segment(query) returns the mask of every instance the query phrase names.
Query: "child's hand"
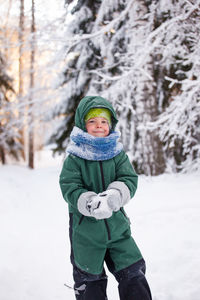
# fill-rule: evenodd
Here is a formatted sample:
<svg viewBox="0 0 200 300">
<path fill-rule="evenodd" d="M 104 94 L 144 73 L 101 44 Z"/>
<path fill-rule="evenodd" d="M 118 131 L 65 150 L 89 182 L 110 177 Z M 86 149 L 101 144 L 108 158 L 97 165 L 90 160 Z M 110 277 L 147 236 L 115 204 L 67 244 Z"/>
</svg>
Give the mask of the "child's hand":
<svg viewBox="0 0 200 300">
<path fill-rule="evenodd" d="M 118 211 L 122 205 L 122 200 L 121 193 L 116 189 L 110 189 L 100 194 L 100 195 L 104 196 L 106 201 L 107 201 L 108 206 L 109 206 L 112 211 Z"/>
<path fill-rule="evenodd" d="M 112 215 L 112 211 L 108 205 L 106 198 L 103 194 L 99 194 L 96 196 L 92 197 L 91 201 L 89 205 L 90 206 L 90 210 L 91 216 L 97 219 L 101 219 L 110 218 Z"/>
</svg>

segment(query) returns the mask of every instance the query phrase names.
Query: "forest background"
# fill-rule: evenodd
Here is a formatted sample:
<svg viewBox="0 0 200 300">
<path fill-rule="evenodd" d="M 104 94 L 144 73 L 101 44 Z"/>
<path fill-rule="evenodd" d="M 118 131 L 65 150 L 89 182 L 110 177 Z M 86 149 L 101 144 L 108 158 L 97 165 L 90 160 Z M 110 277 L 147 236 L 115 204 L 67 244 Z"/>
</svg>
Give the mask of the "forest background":
<svg viewBox="0 0 200 300">
<path fill-rule="evenodd" d="M 192 172 L 199 169 L 200 163 L 200 15 L 200 1 L 196 0 L 139 0 L 75 0 L 44 1 L 30 0 L 7 1 L 1 0 L 0 33 L 0 154 L 1 165 L 13 162 L 20 164 L 27 164 L 30 168 L 34 168 L 34 153 L 48 144 L 54 154 L 64 154 L 74 122 L 74 113 L 81 98 L 87 95 L 101 95 L 110 101 L 117 111 L 119 118 L 118 128 L 122 134 L 122 142 L 138 174 L 156 175 L 168 172 Z"/>
</svg>

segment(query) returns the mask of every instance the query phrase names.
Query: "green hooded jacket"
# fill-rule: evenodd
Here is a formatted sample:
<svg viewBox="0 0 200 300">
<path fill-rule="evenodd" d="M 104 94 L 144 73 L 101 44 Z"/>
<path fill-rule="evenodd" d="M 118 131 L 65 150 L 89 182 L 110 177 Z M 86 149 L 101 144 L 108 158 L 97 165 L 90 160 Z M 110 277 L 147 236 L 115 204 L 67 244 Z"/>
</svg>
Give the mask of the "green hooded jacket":
<svg viewBox="0 0 200 300">
<path fill-rule="evenodd" d="M 115 264 L 115 271 L 120 270 L 134 263 L 142 258 L 141 254 L 135 242 L 131 236 L 129 220 L 122 207 L 118 212 L 114 212 L 110 218 L 102 220 L 97 220 L 92 217 L 83 216 L 79 211 L 77 207 L 77 202 L 81 194 L 92 191 L 98 194 L 106 190 L 109 184 L 115 181 L 123 182 L 129 189 L 131 199 L 134 195 L 137 187 L 137 182 L 138 178 L 125 152 L 122 150 L 119 154 L 111 159 L 102 161 L 96 161 L 88 160 L 69 154 L 64 163 L 60 176 L 60 185 L 63 196 L 68 205 L 71 218 L 71 229 L 72 259 L 74 264 L 81 269 L 92 274 L 100 274 L 102 271 L 105 254 L 109 248 L 112 259 Z M 77 109 L 75 116 L 75 125 L 86 132 L 84 117 L 91 108 L 101 107 L 109 109 L 112 115 L 112 130 L 114 130 L 117 123 L 117 119 L 116 114 L 111 104 L 103 98 L 98 96 L 87 96 L 81 100 Z"/>
</svg>

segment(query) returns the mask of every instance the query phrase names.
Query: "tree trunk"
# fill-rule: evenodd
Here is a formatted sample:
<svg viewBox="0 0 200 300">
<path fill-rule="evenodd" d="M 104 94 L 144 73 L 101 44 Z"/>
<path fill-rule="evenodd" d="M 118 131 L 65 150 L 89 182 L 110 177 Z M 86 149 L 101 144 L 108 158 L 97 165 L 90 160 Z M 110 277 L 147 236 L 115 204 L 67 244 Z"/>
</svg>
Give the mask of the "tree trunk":
<svg viewBox="0 0 200 300">
<path fill-rule="evenodd" d="M 30 67 L 30 87 L 29 106 L 29 152 L 29 159 L 28 166 L 33 169 L 34 167 L 34 120 L 33 101 L 34 77 L 34 72 L 35 52 L 35 30 L 36 32 L 35 23 L 35 2 L 36 1 L 32 0 L 32 17 L 31 32 L 32 36 L 31 41 L 31 48 Z"/>
<path fill-rule="evenodd" d="M 18 93 L 20 104 L 22 101 L 22 100 L 24 93 L 24 79 L 23 81 L 24 73 L 24 57 L 23 59 L 24 53 L 24 0 L 20 0 L 20 11 L 19 30 L 19 37 L 18 35 L 19 43 L 19 80 Z M 20 140 L 19 138 L 22 147 L 22 151 L 21 149 L 23 159 L 25 160 L 25 127 L 24 129 L 25 123 L 25 108 L 22 106 L 19 111 L 19 118 L 21 121 L 21 127 L 19 131 L 20 136 Z"/>
<path fill-rule="evenodd" d="M 3 165 L 6 163 L 5 152 L 3 147 L 1 145 L 0 148 L 0 159 Z"/>
</svg>

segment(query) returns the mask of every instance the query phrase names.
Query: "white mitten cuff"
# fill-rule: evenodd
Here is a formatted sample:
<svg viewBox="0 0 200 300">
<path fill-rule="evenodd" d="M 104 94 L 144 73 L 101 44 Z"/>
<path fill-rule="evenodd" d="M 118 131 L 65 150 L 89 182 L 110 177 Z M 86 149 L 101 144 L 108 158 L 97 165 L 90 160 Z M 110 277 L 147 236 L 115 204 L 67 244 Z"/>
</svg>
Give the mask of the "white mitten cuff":
<svg viewBox="0 0 200 300">
<path fill-rule="evenodd" d="M 121 196 L 121 206 L 123 206 L 128 203 L 131 198 L 130 197 L 130 193 L 129 189 L 125 183 L 120 181 L 115 181 L 110 184 L 109 185 L 107 189 L 107 190 L 114 189 L 118 190 L 120 192 Z"/>
<path fill-rule="evenodd" d="M 89 201 L 91 198 L 92 197 L 98 195 L 94 192 L 90 191 L 83 193 L 79 196 L 77 203 L 77 207 L 80 213 L 86 216 L 90 216 L 91 218 L 91 214 L 87 208 L 87 205 Z"/>
</svg>

